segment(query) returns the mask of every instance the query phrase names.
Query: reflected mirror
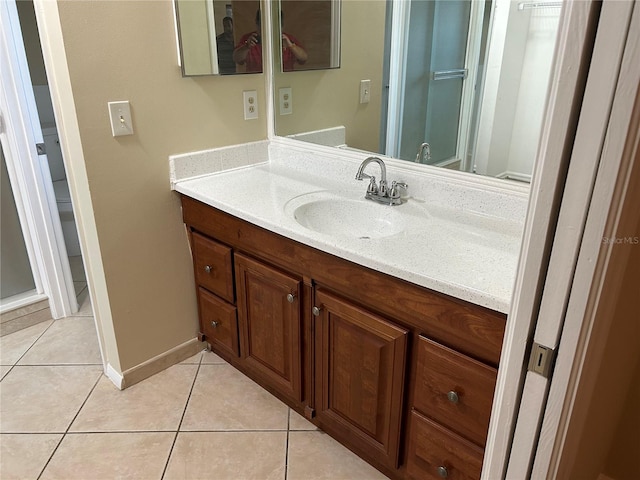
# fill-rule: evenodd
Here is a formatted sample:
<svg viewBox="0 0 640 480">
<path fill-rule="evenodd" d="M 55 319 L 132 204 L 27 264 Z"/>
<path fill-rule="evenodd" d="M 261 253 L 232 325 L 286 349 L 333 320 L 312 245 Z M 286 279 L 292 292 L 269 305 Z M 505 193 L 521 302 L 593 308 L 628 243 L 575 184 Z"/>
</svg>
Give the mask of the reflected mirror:
<svg viewBox="0 0 640 480">
<path fill-rule="evenodd" d="M 278 40 L 275 44 L 281 47 L 274 52 L 276 65 L 280 65 L 279 72 L 340 68 L 341 0 L 279 0 L 279 12 L 274 12 L 274 18 L 281 20 L 275 29 Z"/>
<path fill-rule="evenodd" d="M 347 149 L 378 153 L 413 162 L 525 182 L 530 180 L 540 135 L 562 3 L 557 1 L 463 0 L 360 1 L 350 0 L 342 3 L 342 35 L 341 68 L 289 76 L 274 67 L 276 134 L 299 140 Z M 284 93 L 292 101 L 285 110 L 278 100 Z M 289 28 L 285 12 L 284 31 Z M 283 0 L 283 12 L 288 2 Z"/>
<path fill-rule="evenodd" d="M 175 0 L 175 6 L 181 64 L 183 76 L 226 75 L 262 72 L 262 45 L 260 39 L 260 0 Z"/>
</svg>

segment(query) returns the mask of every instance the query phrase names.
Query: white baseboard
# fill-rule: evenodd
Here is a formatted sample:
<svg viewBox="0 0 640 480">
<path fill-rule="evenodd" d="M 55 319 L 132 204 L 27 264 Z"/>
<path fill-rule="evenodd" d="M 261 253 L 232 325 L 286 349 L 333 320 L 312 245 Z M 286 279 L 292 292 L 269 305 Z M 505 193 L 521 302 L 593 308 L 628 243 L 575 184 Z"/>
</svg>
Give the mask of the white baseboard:
<svg viewBox="0 0 640 480">
<path fill-rule="evenodd" d="M 173 348 L 121 373 L 115 370 L 111 365 L 107 363 L 104 373 L 114 384 L 118 389 L 122 390 L 131 386 L 169 367 L 189 358 L 205 348 L 205 344 L 194 338 L 186 342 Z"/>
<path fill-rule="evenodd" d="M 107 363 L 105 368 L 104 373 L 120 391 L 124 388 L 124 380 L 123 376 L 112 367 L 111 364 Z"/>
<path fill-rule="evenodd" d="M 205 344 L 201 342 L 196 338 L 193 338 L 188 341 L 150 359 L 136 366 L 126 370 L 122 373 L 123 381 L 122 389 L 127 388 L 169 367 L 189 358 L 205 348 Z"/>
</svg>

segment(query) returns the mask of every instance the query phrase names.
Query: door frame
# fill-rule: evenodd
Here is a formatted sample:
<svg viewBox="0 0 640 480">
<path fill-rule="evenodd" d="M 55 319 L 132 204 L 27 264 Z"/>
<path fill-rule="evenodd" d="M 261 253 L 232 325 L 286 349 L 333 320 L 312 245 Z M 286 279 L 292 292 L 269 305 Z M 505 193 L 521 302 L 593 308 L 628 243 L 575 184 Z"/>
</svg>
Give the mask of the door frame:
<svg viewBox="0 0 640 480">
<path fill-rule="evenodd" d="M 105 373 L 116 386 L 122 389 L 123 379 L 113 323 L 93 208 L 77 116 L 66 55 L 58 7 L 58 3 L 47 0 L 33 0 L 41 46 L 44 60 L 67 179 L 74 209 L 74 213 L 87 280 L 88 287 L 98 338 Z M 14 3 L 16 0 L 7 0 L 0 5 Z M 34 145 L 33 142 L 24 146 Z"/>
<path fill-rule="evenodd" d="M 570 421 L 589 421 L 586 417 L 572 419 L 576 403 L 585 400 L 576 396 L 582 384 L 592 385 L 597 375 L 586 367 L 600 364 L 589 356 L 601 356 L 608 337 L 596 334 L 610 329 L 614 318 L 606 315 L 599 319 L 600 307 L 606 308 L 608 288 L 615 289 L 613 284 L 607 284 L 616 267 L 624 264 L 624 258 L 614 242 L 603 240 L 617 238 L 636 222 L 638 192 L 633 187 L 639 180 L 631 176 L 638 173 L 640 132 L 640 65 L 637 61 L 640 50 L 640 4 L 636 2 L 604 2 L 599 22 L 594 55 L 595 66 L 593 88 L 586 93 L 584 103 L 586 129 L 577 133 L 574 154 L 577 163 L 572 163 L 566 188 L 569 214 L 574 207 L 578 189 L 585 189 L 584 177 L 590 173 L 585 167 L 586 152 L 595 150 L 591 144 L 598 140 L 597 158 L 592 171 L 592 192 L 585 210 L 589 213 L 583 219 L 583 235 L 575 237 L 574 274 L 566 282 L 567 300 L 557 322 L 550 322 L 551 314 L 538 324 L 535 336 L 544 341 L 552 341 L 556 336 L 559 343 L 556 366 L 551 378 L 532 469 L 532 478 L 553 477 L 558 475 Z M 594 134 L 592 108 L 605 101 L 611 115 L 605 116 L 602 134 L 593 139 Z M 573 240 L 576 223 L 570 214 L 563 218 L 564 203 L 561 211 L 559 236 L 553 246 L 568 238 Z M 638 248 L 639 237 L 631 237 L 632 248 Z M 557 284 L 550 282 L 549 292 L 558 291 Z M 618 394 L 624 399 L 625 385 L 620 385 Z"/>
<path fill-rule="evenodd" d="M 599 2 L 591 0 L 576 2 L 566 2 L 560 17 L 559 34 L 541 136 L 534 169 L 517 273 L 503 344 L 483 465 L 482 480 L 504 478 L 508 462 L 530 457 L 530 452 L 512 449 L 514 431 L 519 428 L 517 416 L 522 395 L 530 345 L 538 318 L 538 312 L 560 206 L 560 199 L 565 183 L 580 112 L 599 14 Z M 525 422 L 532 419 L 519 419 Z"/>
<path fill-rule="evenodd" d="M 0 4 L 0 22 L 2 26 L 0 36 L 3 69 L 1 75 L 2 84 L 0 88 L 2 99 L 2 136 L 8 172 L 34 278 L 37 293 L 48 296 L 52 317 L 56 319 L 71 315 L 79 310 L 59 216 L 46 155 L 38 155 L 36 143 L 44 142 L 24 47 L 24 43 L 15 0 L 6 0 Z M 42 298 L 37 294 L 35 300 Z"/>
</svg>

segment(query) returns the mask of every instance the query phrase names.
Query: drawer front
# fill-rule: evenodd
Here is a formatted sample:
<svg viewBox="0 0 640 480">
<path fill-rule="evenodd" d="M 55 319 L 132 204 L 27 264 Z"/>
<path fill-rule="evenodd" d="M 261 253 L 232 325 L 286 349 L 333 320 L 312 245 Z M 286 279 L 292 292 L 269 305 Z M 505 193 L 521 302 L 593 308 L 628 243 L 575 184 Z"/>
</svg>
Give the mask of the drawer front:
<svg viewBox="0 0 640 480">
<path fill-rule="evenodd" d="M 198 290 L 198 299 L 200 314 L 201 327 L 207 341 L 214 346 L 224 350 L 232 356 L 239 356 L 238 328 L 236 307 L 220 299 L 206 290 L 200 287 Z"/>
<path fill-rule="evenodd" d="M 231 249 L 197 233 L 192 233 L 195 276 L 198 284 L 215 293 L 229 302 L 234 303 L 234 287 L 232 257 L 232 251 Z"/>
<path fill-rule="evenodd" d="M 410 478 L 417 480 L 446 478 L 452 480 L 466 480 L 479 479 L 481 475 L 483 456 L 484 452 L 481 448 L 421 415 L 414 410 L 411 414 L 410 436 L 408 447 L 407 472 Z"/>
<path fill-rule="evenodd" d="M 416 373 L 416 385 L 413 405 L 417 410 L 481 446 L 485 445 L 497 375 L 497 370 L 493 368 L 421 336 L 418 339 L 418 353 Z"/>
</svg>

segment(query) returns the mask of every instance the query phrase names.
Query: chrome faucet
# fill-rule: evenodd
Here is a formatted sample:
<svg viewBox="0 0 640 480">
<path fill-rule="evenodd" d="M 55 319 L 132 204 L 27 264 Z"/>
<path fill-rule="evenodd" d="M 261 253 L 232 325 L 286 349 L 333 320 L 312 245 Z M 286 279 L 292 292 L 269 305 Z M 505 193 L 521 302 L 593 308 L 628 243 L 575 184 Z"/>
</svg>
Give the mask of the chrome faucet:
<svg viewBox="0 0 640 480">
<path fill-rule="evenodd" d="M 356 180 L 362 180 L 366 178 L 370 179 L 365 196 L 366 199 L 389 205 L 398 205 L 402 204 L 400 189 L 405 189 L 408 187 L 407 183 L 394 181 L 392 183 L 391 189 L 389 189 L 387 183 L 386 166 L 380 158 L 374 157 L 368 157 L 363 161 L 359 167 L 355 177 Z M 381 172 L 381 178 L 379 184 L 376 184 L 376 180 L 375 176 L 364 173 L 364 169 L 372 162 L 379 165 Z"/>
<path fill-rule="evenodd" d="M 431 151 L 429 143 L 425 143 L 427 142 L 421 144 L 418 151 L 415 162 L 418 163 L 423 163 L 423 159 L 426 160 L 426 163 L 429 163 L 431 159 Z"/>
</svg>

